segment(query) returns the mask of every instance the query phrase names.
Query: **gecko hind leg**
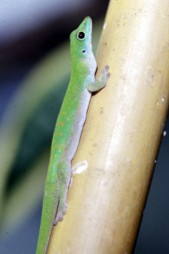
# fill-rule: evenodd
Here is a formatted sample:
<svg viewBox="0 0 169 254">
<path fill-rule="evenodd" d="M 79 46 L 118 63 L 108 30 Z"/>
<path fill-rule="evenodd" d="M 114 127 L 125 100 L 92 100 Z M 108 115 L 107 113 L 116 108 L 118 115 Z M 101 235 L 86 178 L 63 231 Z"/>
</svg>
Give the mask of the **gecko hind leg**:
<svg viewBox="0 0 169 254">
<path fill-rule="evenodd" d="M 62 220 L 64 215 L 66 214 L 67 206 L 67 199 L 68 191 L 71 180 L 71 165 L 68 165 L 68 163 L 62 162 L 60 162 L 58 166 L 58 177 L 59 187 L 59 191 L 58 195 L 59 195 L 55 218 L 53 222 L 53 225 L 56 226 L 58 222 Z"/>
</svg>

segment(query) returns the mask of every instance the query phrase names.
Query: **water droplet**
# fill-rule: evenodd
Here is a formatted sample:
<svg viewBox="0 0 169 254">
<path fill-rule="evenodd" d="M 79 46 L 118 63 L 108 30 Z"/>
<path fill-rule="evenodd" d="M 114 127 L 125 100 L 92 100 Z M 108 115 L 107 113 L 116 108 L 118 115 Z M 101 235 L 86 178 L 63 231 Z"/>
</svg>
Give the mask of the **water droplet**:
<svg viewBox="0 0 169 254">
<path fill-rule="evenodd" d="M 164 131 L 163 134 L 164 138 L 167 134 L 167 131 Z"/>
</svg>

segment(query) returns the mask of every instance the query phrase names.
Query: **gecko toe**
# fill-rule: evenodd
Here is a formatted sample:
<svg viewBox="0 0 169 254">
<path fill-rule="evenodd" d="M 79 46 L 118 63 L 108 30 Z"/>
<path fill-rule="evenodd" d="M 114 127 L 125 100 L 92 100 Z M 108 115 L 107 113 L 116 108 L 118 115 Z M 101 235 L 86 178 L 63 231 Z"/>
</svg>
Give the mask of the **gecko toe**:
<svg viewBox="0 0 169 254">
<path fill-rule="evenodd" d="M 106 72 L 106 78 L 109 79 L 110 75 L 109 71 L 107 74 Z"/>
<path fill-rule="evenodd" d="M 63 219 L 64 214 L 61 212 L 59 212 L 56 217 L 54 221 L 53 222 L 53 226 L 56 226 L 58 222 L 62 221 Z"/>
</svg>

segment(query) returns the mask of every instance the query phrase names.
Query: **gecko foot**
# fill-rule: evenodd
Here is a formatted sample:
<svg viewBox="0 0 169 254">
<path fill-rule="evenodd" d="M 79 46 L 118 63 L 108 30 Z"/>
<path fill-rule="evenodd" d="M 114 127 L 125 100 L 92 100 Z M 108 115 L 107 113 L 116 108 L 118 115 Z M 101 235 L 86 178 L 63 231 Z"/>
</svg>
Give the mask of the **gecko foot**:
<svg viewBox="0 0 169 254">
<path fill-rule="evenodd" d="M 59 204 L 62 204 L 59 202 L 57 210 L 56 216 L 53 222 L 53 226 L 56 226 L 58 222 L 62 221 L 64 216 L 66 213 L 67 208 L 67 204 L 63 206 Z"/>
<path fill-rule="evenodd" d="M 105 81 L 105 82 L 109 79 L 110 75 L 109 71 L 108 73 L 109 67 L 108 65 L 104 65 L 106 66 L 102 69 L 101 74 L 101 78 L 100 76 L 99 81 Z"/>
</svg>

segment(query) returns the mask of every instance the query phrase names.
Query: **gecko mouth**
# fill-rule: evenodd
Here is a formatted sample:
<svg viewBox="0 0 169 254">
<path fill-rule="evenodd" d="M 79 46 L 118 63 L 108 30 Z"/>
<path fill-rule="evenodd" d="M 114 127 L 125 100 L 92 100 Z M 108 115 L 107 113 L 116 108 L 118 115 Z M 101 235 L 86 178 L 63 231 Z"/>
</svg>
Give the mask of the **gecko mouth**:
<svg viewBox="0 0 169 254">
<path fill-rule="evenodd" d="M 88 29 L 86 30 L 89 30 L 86 32 L 92 33 L 92 21 L 90 17 L 86 17 L 83 22 L 84 30 Z"/>
</svg>

